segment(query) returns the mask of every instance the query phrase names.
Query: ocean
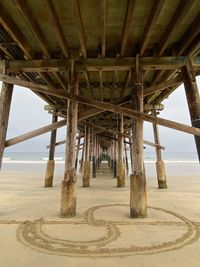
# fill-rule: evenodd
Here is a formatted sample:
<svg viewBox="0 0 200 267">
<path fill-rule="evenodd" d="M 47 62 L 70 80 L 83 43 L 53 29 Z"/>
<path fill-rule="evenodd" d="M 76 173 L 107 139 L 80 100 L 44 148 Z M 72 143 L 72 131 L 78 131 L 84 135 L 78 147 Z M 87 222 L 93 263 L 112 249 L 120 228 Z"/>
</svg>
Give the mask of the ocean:
<svg viewBox="0 0 200 267">
<path fill-rule="evenodd" d="M 48 159 L 48 152 L 4 152 L 3 162 L 8 163 L 31 163 L 35 164 L 40 163 L 40 164 L 44 163 L 45 164 Z M 175 163 L 198 163 L 198 158 L 197 153 L 187 153 L 167 152 L 163 152 L 162 154 L 164 162 Z M 144 155 L 144 161 L 147 163 L 154 163 L 156 159 L 156 155 L 155 152 L 146 152 L 145 150 Z M 55 159 L 56 162 L 65 164 L 64 163 L 64 159 L 65 157 L 64 152 L 56 152 Z"/>
<path fill-rule="evenodd" d="M 28 152 L 5 152 L 4 154 L 2 168 L 2 172 L 10 172 L 14 174 L 21 173 L 37 173 L 38 177 L 45 175 L 46 163 L 48 159 L 48 152 L 36 152 L 32 153 Z M 191 175 L 200 176 L 200 167 L 197 155 L 197 153 L 180 153 L 170 152 L 163 151 L 162 155 L 165 162 L 167 176 L 186 176 Z M 144 151 L 144 157 L 145 169 L 148 176 L 155 177 L 156 175 L 156 170 L 155 165 L 156 157 L 155 152 Z M 64 171 L 64 161 L 65 157 L 63 152 L 56 152 L 55 159 L 56 164 L 55 167 L 55 174 L 62 178 Z M 129 170 L 127 171 L 127 175 L 131 173 L 130 159 L 129 157 Z M 78 171 L 78 175 L 81 176 L 81 175 Z M 79 171 L 79 165 L 78 168 Z"/>
</svg>

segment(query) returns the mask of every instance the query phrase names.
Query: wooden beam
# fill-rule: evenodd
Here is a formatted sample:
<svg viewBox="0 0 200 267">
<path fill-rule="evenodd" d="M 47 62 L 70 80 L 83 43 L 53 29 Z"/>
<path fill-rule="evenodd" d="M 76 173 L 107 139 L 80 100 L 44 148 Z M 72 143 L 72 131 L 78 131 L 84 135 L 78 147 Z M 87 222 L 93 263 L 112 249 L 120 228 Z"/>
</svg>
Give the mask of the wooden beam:
<svg viewBox="0 0 200 267">
<path fill-rule="evenodd" d="M 195 135 L 200 136 L 200 129 L 172 121 L 161 118 L 156 118 L 152 116 L 133 110 L 118 106 L 113 104 L 92 99 L 88 99 L 82 96 L 76 95 L 72 95 L 66 92 L 64 94 L 61 90 L 61 92 L 58 90 L 53 91 L 51 90 L 46 86 L 41 85 L 25 81 L 23 81 L 19 79 L 5 75 L 0 75 L 0 80 L 8 83 L 26 87 L 30 88 L 33 90 L 48 94 L 66 99 L 71 99 L 69 100 L 77 101 L 83 104 L 93 107 L 109 111 L 117 114 L 121 114 L 135 119 L 138 120 L 142 120 L 154 123 L 170 128 L 187 133 Z"/>
<path fill-rule="evenodd" d="M 122 57 L 124 56 L 127 43 L 128 39 L 128 35 L 130 27 L 132 16 L 134 8 L 135 0 L 127 0 L 126 12 L 123 26 L 121 41 L 121 49 L 120 53 Z"/>
<path fill-rule="evenodd" d="M 100 125 L 94 124 L 96 123 L 94 123 L 90 122 L 85 124 L 89 124 L 92 127 L 106 133 L 108 133 L 112 135 L 123 135 L 121 136 L 126 137 L 130 138 L 130 135 L 125 133 L 120 133 L 119 131 L 110 129 L 111 128 L 107 128 Z M 143 143 L 150 146 L 154 147 L 158 147 L 164 150 L 166 148 L 164 147 L 159 144 L 155 144 L 149 141 L 145 140 L 143 140 Z"/>
<path fill-rule="evenodd" d="M 131 70 L 127 71 L 127 74 L 126 75 L 124 88 L 121 89 L 120 98 L 124 97 L 126 89 L 128 86 L 129 80 L 131 76 Z"/>
<path fill-rule="evenodd" d="M 184 82 L 185 91 L 191 119 L 192 126 L 197 127 L 195 128 L 200 128 L 200 98 L 198 89 L 193 69 L 190 61 L 188 57 L 188 62 L 187 67 L 183 67 L 182 70 L 182 74 Z M 199 159 L 200 162 L 200 138 L 199 136 L 195 136 L 195 141 Z"/>
<path fill-rule="evenodd" d="M 156 159 L 157 157 L 156 166 L 157 178 L 158 184 L 158 188 L 161 189 L 166 189 L 167 187 L 167 185 L 166 174 L 164 161 L 162 160 L 162 156 L 161 149 L 158 147 L 156 147 Z M 154 138 L 155 143 L 160 144 L 159 135 L 158 126 L 155 124 L 153 124 L 153 128 Z M 152 116 L 153 114 L 156 118 L 157 114 L 155 107 L 152 111 Z"/>
<path fill-rule="evenodd" d="M 143 154 L 143 120 L 132 120 L 132 145 L 131 147 L 133 163 L 132 169 L 133 171 L 130 177 L 130 218 L 145 218 L 147 215 L 147 207 L 146 184 L 146 179 L 144 171 Z M 132 81 L 133 85 L 132 100 L 133 108 L 139 112 L 143 112 L 143 85 L 142 74 L 139 68 L 139 62 L 137 62 L 135 69 L 135 73 L 132 73 Z"/>
<path fill-rule="evenodd" d="M 8 147 L 19 143 L 30 139 L 40 135 L 48 132 L 53 130 L 64 126 L 65 124 L 66 126 L 66 121 L 65 119 L 57 122 L 40 128 L 21 135 L 10 139 L 5 142 L 5 147 Z"/>
<path fill-rule="evenodd" d="M 106 53 L 106 0 L 101 0 L 101 16 L 100 18 L 101 22 L 100 20 L 101 26 L 101 53 L 102 57 L 105 57 Z"/>
<path fill-rule="evenodd" d="M 56 139 L 57 129 L 55 129 L 51 131 L 50 143 L 49 148 L 49 158 L 47 162 L 46 168 L 45 179 L 45 187 L 52 187 L 53 185 L 54 170 L 55 164 L 54 158 L 55 154 L 55 147 Z M 58 118 L 58 116 L 54 113 L 52 116 L 52 124 L 56 123 Z"/>
<path fill-rule="evenodd" d="M 0 21 L 1 23 L 11 36 L 17 43 L 21 49 L 23 51 L 26 58 L 31 58 L 31 50 L 29 45 L 27 41 L 23 35 L 21 31 L 16 25 L 12 19 L 10 17 L 2 5 L 1 4 L 0 15 Z"/>
<path fill-rule="evenodd" d="M 141 40 L 140 45 L 140 55 L 143 55 L 148 44 L 150 38 L 151 38 L 156 22 L 157 21 L 162 9 L 165 2 L 165 0 L 154 0 L 151 11 L 146 24 L 145 27 Z"/>
<path fill-rule="evenodd" d="M 36 39 L 40 45 L 44 54 L 47 58 L 50 58 L 50 53 L 48 47 L 48 43 L 44 37 L 43 33 L 39 26 L 39 25 L 32 12 L 28 5 L 26 0 L 15 0 L 16 6 L 24 17 L 24 19 L 34 35 Z"/>
<path fill-rule="evenodd" d="M 5 143 L 7 131 L 9 117 L 10 111 L 11 102 L 13 89 L 13 85 L 11 84 L 3 83 L 2 86 L 0 97 L 0 168 L 1 170 L 3 155 L 5 147 Z"/>
<path fill-rule="evenodd" d="M 67 58 L 69 58 L 69 52 L 67 43 L 60 24 L 59 19 L 57 14 L 53 3 L 52 0 L 45 0 L 45 1 L 50 18 L 50 21 L 52 24 L 57 41 L 58 41 L 61 48 L 64 56 Z"/>
<path fill-rule="evenodd" d="M 80 8 L 79 0 L 73 0 L 71 1 L 74 8 L 74 16 L 78 30 L 79 39 L 81 48 L 81 51 L 84 58 L 87 58 L 87 54 L 86 43 L 84 33 L 82 19 Z"/>
<path fill-rule="evenodd" d="M 199 33 L 199 27 L 196 26 L 199 25 L 200 25 L 200 12 L 199 12 L 187 30 L 182 37 L 178 45 L 178 53 L 179 55 L 184 54 L 184 51 L 187 50 L 187 49 L 192 41 L 192 40 L 196 39 L 195 38 Z"/>
<path fill-rule="evenodd" d="M 160 39 L 159 44 L 159 51 L 158 55 L 161 56 L 166 48 L 170 37 L 173 32 L 182 21 L 185 17 L 188 12 L 195 1 L 193 0 L 183 0 L 181 1 L 180 1 L 173 15 L 162 36 Z"/>
<path fill-rule="evenodd" d="M 159 83 L 156 84 L 149 87 L 144 90 L 144 96 L 150 95 L 150 94 L 161 91 L 169 87 L 171 87 L 175 85 L 180 84 L 182 81 L 182 77 L 180 76 L 175 77 L 177 78 L 172 79 Z"/>
<path fill-rule="evenodd" d="M 60 72 L 64 72 L 69 71 L 69 66 L 70 60 L 66 59 L 37 59 L 33 60 L 6 60 L 6 73 L 28 72 L 53 72 L 51 71 Z M 95 72 L 100 70 L 104 71 L 125 70 L 130 70 L 134 67 L 135 57 L 120 57 L 118 58 L 95 58 L 75 59 L 75 70 L 78 71 L 95 71 Z M 186 57 L 182 56 L 173 56 L 171 57 L 141 57 L 140 62 L 142 70 L 148 69 L 155 70 L 171 70 L 180 68 L 186 64 Z M 192 65 L 198 69 L 200 66 L 200 56 L 192 59 Z M 4 61 L 0 59 L 0 71 L 2 71 L 5 65 Z"/>
<path fill-rule="evenodd" d="M 77 101 L 68 100 L 67 111 L 67 131 L 66 138 L 65 161 L 65 165 L 64 178 L 61 185 L 61 193 L 60 216 L 62 217 L 71 217 L 75 216 L 76 212 L 76 176 L 75 165 L 76 143 L 77 125 L 78 103 Z M 69 80 L 69 93 L 73 95 L 74 94 L 78 94 L 78 75 L 73 72 L 73 63 L 71 63 L 71 74 Z"/>
</svg>

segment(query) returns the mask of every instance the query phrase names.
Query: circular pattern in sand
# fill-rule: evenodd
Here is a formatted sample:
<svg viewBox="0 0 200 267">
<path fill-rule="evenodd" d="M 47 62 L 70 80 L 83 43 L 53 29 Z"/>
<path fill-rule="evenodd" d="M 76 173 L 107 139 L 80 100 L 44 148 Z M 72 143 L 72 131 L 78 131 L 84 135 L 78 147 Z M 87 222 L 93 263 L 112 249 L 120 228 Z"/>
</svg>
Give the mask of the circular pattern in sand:
<svg viewBox="0 0 200 267">
<path fill-rule="evenodd" d="M 85 221 L 80 222 L 74 221 L 46 221 L 40 220 L 23 222 L 18 228 L 17 233 L 18 240 L 24 244 L 38 251 L 51 254 L 80 257 L 110 257 L 158 253 L 181 248 L 195 241 L 198 237 L 198 230 L 194 224 L 188 219 L 174 212 L 165 209 L 153 207 L 148 207 L 149 211 L 155 211 L 162 214 L 162 218 L 167 216 L 167 220 L 157 221 L 135 220 L 118 221 L 106 220 L 105 216 L 100 219 L 95 218 L 95 213 L 108 208 L 116 208 L 119 210 L 129 205 L 115 204 L 96 206 L 87 210 L 85 214 Z M 52 236 L 51 232 L 55 235 L 57 231 L 50 231 L 54 228 L 47 229 L 49 225 L 57 228 L 61 227 L 60 231 L 61 235 L 56 236 Z M 162 241 L 156 237 L 156 231 L 160 232 L 158 236 L 163 232 Z M 172 231 L 175 227 L 181 231 L 174 231 L 170 238 L 170 228 Z M 95 238 L 95 232 L 103 235 Z M 94 236 L 90 241 L 88 236 Z M 70 231 L 65 237 L 65 232 Z M 145 242 L 141 245 L 141 239 Z M 171 215 L 172 221 L 168 220 Z"/>
</svg>

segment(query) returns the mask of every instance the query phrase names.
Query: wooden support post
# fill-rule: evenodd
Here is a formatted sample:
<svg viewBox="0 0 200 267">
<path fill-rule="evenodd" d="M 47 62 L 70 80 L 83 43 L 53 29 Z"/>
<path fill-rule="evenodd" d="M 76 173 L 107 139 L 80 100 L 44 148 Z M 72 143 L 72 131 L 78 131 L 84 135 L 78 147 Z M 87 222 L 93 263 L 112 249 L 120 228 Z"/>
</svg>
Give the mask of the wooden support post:
<svg viewBox="0 0 200 267">
<path fill-rule="evenodd" d="M 127 173 L 129 171 L 128 158 L 128 156 L 126 144 L 124 140 L 124 147 L 125 155 L 126 169 Z"/>
<path fill-rule="evenodd" d="M 75 160 L 76 137 L 77 131 L 77 123 L 78 105 L 78 101 L 72 101 L 68 100 L 67 115 L 67 130 L 66 147 L 65 170 L 64 179 L 61 186 L 61 200 L 60 217 L 70 217 L 75 216 L 76 212 L 76 183 Z M 69 91 L 72 95 L 74 94 L 78 94 L 78 81 L 76 78 L 74 82 L 73 71 L 72 71 L 70 79 Z"/>
<path fill-rule="evenodd" d="M 57 129 L 55 129 L 51 131 L 50 145 L 49 152 L 49 159 L 47 163 L 46 170 L 45 179 L 45 183 L 44 187 L 52 187 L 53 183 L 54 172 L 55 164 L 54 157 L 55 153 L 55 149 L 56 137 Z M 53 114 L 52 117 L 52 123 L 56 123 L 58 118 L 56 114 Z"/>
<path fill-rule="evenodd" d="M 132 140 L 133 162 L 133 174 L 130 175 L 130 218 L 143 218 L 147 216 L 147 210 L 146 187 L 146 181 L 143 168 L 143 120 L 132 120 Z M 132 99 L 133 109 L 138 111 L 143 112 L 143 86 L 142 75 L 139 71 L 136 63 L 136 73 L 132 74 L 133 86 L 134 86 L 133 90 Z"/>
<path fill-rule="evenodd" d="M 114 142 L 114 151 L 113 166 L 113 178 L 117 178 L 117 143 L 115 139 Z"/>
<path fill-rule="evenodd" d="M 158 188 L 161 189 L 166 189 L 167 187 L 167 185 L 166 174 L 164 161 L 162 160 L 162 156 L 161 149 L 158 145 L 156 148 L 156 155 L 157 159 L 156 164 L 157 177 L 158 183 Z M 160 143 L 159 137 L 158 126 L 157 124 L 153 124 L 153 128 L 154 136 L 155 143 L 159 145 Z M 152 112 L 152 113 L 156 118 L 157 114 L 155 108 Z"/>
<path fill-rule="evenodd" d="M 84 136 L 84 141 L 82 151 L 82 153 L 80 165 L 80 169 L 79 169 L 81 173 L 83 169 L 84 152 L 85 150 L 85 138 Z"/>
<path fill-rule="evenodd" d="M 14 85 L 3 82 L 1 91 L 0 100 L 0 171 L 1 169 L 2 164 L 4 149 L 5 149 L 5 145 L 7 130 L 9 117 L 10 109 L 11 102 L 13 89 L 13 86 Z"/>
<path fill-rule="evenodd" d="M 129 145 L 130 150 L 129 151 L 130 156 L 131 168 L 132 174 L 134 172 L 133 161 L 133 154 L 132 143 L 132 139 L 131 141 L 132 137 L 132 131 L 131 129 L 129 133 L 130 137 L 128 137 Z"/>
<path fill-rule="evenodd" d="M 93 155 L 92 164 L 92 168 L 93 178 L 96 178 L 96 168 L 97 170 L 96 163 L 96 136 L 97 135 L 93 134 L 93 142 L 92 140 L 93 148 Z"/>
<path fill-rule="evenodd" d="M 77 145 L 76 153 L 75 166 L 75 170 L 77 171 L 78 164 L 78 160 L 80 147 L 80 140 L 81 138 L 78 138 Z M 80 137 L 80 133 L 79 132 L 79 137 Z"/>
<path fill-rule="evenodd" d="M 83 187 L 89 187 L 90 185 L 90 162 L 89 158 L 90 154 L 89 156 L 90 146 L 90 127 L 87 125 L 85 125 L 85 150 L 84 154 L 83 169 L 82 174 L 83 172 L 83 177 L 82 175 L 83 181 Z"/>
<path fill-rule="evenodd" d="M 123 115 L 119 115 L 118 120 L 119 118 L 119 130 L 120 134 L 118 134 L 118 156 L 117 173 L 117 187 L 125 187 L 125 166 L 123 156 L 123 138 L 122 134 L 124 133 L 123 126 Z"/>
<path fill-rule="evenodd" d="M 182 67 L 182 73 L 185 90 L 188 105 L 191 121 L 191 123 L 193 127 L 200 128 L 200 98 L 196 81 L 195 74 L 193 67 L 189 58 L 188 58 L 186 66 Z M 197 136 L 196 134 L 195 139 L 196 147 L 198 155 L 199 160 L 200 162 L 200 136 Z"/>
</svg>

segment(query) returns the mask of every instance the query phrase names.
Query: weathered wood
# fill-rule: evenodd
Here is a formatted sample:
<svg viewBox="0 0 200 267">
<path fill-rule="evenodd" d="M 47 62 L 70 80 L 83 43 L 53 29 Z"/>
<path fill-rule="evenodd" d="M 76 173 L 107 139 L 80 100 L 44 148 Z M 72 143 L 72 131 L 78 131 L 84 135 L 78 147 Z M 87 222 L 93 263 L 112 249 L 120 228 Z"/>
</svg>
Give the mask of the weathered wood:
<svg viewBox="0 0 200 267">
<path fill-rule="evenodd" d="M 156 166 L 157 178 L 158 184 L 158 188 L 161 189 L 166 189 L 167 187 L 167 183 L 165 167 L 164 161 L 162 160 L 162 156 L 161 149 L 158 147 L 156 147 L 156 159 L 157 157 Z M 160 144 L 158 128 L 159 127 L 155 124 L 153 124 L 154 139 L 157 144 Z M 154 110 L 153 108 L 152 113 L 155 117 L 157 116 L 155 108 Z"/>
<path fill-rule="evenodd" d="M 78 139 L 76 138 L 78 141 L 77 142 L 76 151 L 75 164 L 75 170 L 77 170 L 78 164 L 79 152 L 80 148 L 80 132 L 78 137 L 79 137 Z"/>
<path fill-rule="evenodd" d="M 70 217 L 75 216 L 76 212 L 76 183 L 75 160 L 76 139 L 77 127 L 78 104 L 79 102 L 69 100 L 67 110 L 67 129 L 66 146 L 65 169 L 64 179 L 61 185 L 61 194 L 60 217 Z M 77 78 L 74 82 L 73 74 L 70 81 L 69 90 L 70 94 L 78 94 L 78 85 Z"/>
<path fill-rule="evenodd" d="M 0 168 L 1 170 L 3 155 L 5 147 L 5 142 L 8 124 L 9 117 L 10 111 L 11 102 L 13 90 L 13 85 L 11 84 L 3 83 L 2 86 L 0 98 Z"/>
<path fill-rule="evenodd" d="M 49 159 L 47 163 L 46 169 L 45 180 L 45 187 L 52 187 L 53 183 L 54 170 L 55 164 L 54 158 L 55 152 L 56 135 L 57 131 L 57 130 L 55 129 L 51 131 L 50 143 L 49 154 Z M 58 118 L 57 115 L 53 114 L 52 117 L 52 124 L 56 123 Z"/>
<path fill-rule="evenodd" d="M 177 77 L 160 83 L 158 83 L 149 87 L 144 90 L 144 96 L 150 95 L 150 94 L 161 91 L 167 88 L 181 83 L 182 81 L 182 77 L 178 76 Z"/>
<path fill-rule="evenodd" d="M 193 67 L 192 67 L 190 59 L 188 57 L 188 60 L 187 67 L 183 67 L 182 69 L 182 73 L 184 84 L 187 101 L 190 115 L 192 127 L 193 126 L 197 128 L 200 128 L 200 98 L 196 80 L 194 73 Z M 196 147 L 198 155 L 199 160 L 200 162 L 200 136 L 195 136 Z"/>
<path fill-rule="evenodd" d="M 46 86 L 41 85 L 30 82 L 25 81 L 4 75 L 0 75 L 0 80 L 4 81 L 5 82 L 22 86 L 30 88 L 33 90 L 52 95 L 66 99 L 68 99 L 79 102 L 86 105 L 110 111 L 114 113 L 120 114 L 133 118 L 137 120 L 142 120 L 158 124 L 159 125 L 174 129 L 180 131 L 194 135 L 200 136 L 200 129 L 169 120 L 164 119 L 159 117 L 155 118 L 154 116 L 149 115 L 133 110 L 115 105 L 110 103 L 98 101 L 99 100 L 90 99 L 77 95 L 72 95 L 66 92 L 64 93 L 58 90 L 53 91 L 51 90 Z"/>
<path fill-rule="evenodd" d="M 64 126 L 65 124 L 66 126 L 66 121 L 65 119 L 57 122 L 40 128 L 36 130 L 31 131 L 22 135 L 16 137 L 8 140 L 5 143 L 5 147 L 8 147 L 19 143 L 30 139 L 32 138 L 48 132 L 53 130 Z"/>
<path fill-rule="evenodd" d="M 84 58 L 88 57 L 87 56 L 86 42 L 85 39 L 83 27 L 82 18 L 80 9 L 79 0 L 74 0 L 72 1 L 71 1 L 74 8 L 74 17 L 78 30 L 79 39 L 81 48 L 81 51 Z"/>
<path fill-rule="evenodd" d="M 118 138 L 118 154 L 117 171 L 117 187 L 125 187 L 125 168 L 123 156 L 123 139 L 124 139 L 122 135 L 124 130 L 123 127 L 123 115 L 120 115 L 120 118 L 118 115 L 118 123 L 120 135 L 119 133 Z"/>
<path fill-rule="evenodd" d="M 132 144 L 133 164 L 132 168 L 134 173 L 130 175 L 130 218 L 147 217 L 147 210 L 146 187 L 146 181 L 143 166 L 143 120 L 132 120 Z M 132 96 L 132 100 L 133 108 L 138 111 L 143 112 L 143 85 L 142 76 L 139 72 L 137 64 L 136 66 L 136 73 L 133 74 L 132 77 L 134 88 Z"/>
<path fill-rule="evenodd" d="M 50 18 L 50 21 L 52 24 L 56 38 L 60 45 L 63 53 L 66 58 L 70 57 L 69 56 L 69 53 L 67 43 L 60 24 L 59 21 L 59 19 L 54 6 L 52 0 L 45 0 L 45 1 Z"/>
<path fill-rule="evenodd" d="M 96 146 L 96 136 L 93 132 L 93 138 L 92 142 L 93 150 L 92 167 L 92 170 L 93 178 L 96 178 L 96 173 L 97 169 L 96 162 L 96 153 L 97 155 Z"/>
<path fill-rule="evenodd" d="M 101 0 L 101 14 L 100 18 L 101 22 L 101 53 L 102 57 L 105 57 L 106 53 L 106 0 Z"/>
<path fill-rule="evenodd" d="M 6 60 L 6 73 L 15 72 L 13 73 L 22 72 L 58 72 L 64 72 L 69 71 L 69 67 L 70 59 L 31 59 L 27 60 Z M 100 69 L 103 71 L 126 70 L 130 70 L 134 67 L 135 61 L 135 57 L 121 57 L 117 58 L 81 58 L 75 59 L 75 71 L 99 71 Z M 171 56 L 167 57 L 140 57 L 140 63 L 143 70 L 174 70 L 186 65 L 186 57 L 182 56 Z M 198 56 L 191 60 L 194 67 L 200 67 L 199 56 Z M 0 60 L 0 71 L 2 71 L 5 65 L 3 60 Z"/>
<path fill-rule="evenodd" d="M 166 48 L 168 44 L 168 41 L 171 35 L 178 25 L 179 24 L 180 24 L 185 17 L 185 16 L 189 11 L 189 10 L 194 2 L 194 0 L 191 0 L 187 1 L 180 1 L 172 17 L 163 34 L 160 39 L 159 44 L 159 51 L 158 55 L 161 56 Z"/>
<path fill-rule="evenodd" d="M 128 0 L 127 2 L 126 11 L 123 27 L 122 33 L 121 50 L 120 52 L 121 56 L 124 56 L 127 43 L 128 39 L 128 35 L 131 22 L 133 12 L 134 8 L 135 0 Z"/>
<path fill-rule="evenodd" d="M 129 170 L 128 157 L 126 143 L 125 144 L 126 139 L 125 141 L 126 138 L 124 138 L 124 145 L 125 157 L 126 169 L 128 173 Z"/>
<path fill-rule="evenodd" d="M 87 124 L 85 127 L 85 151 L 84 156 L 83 169 L 82 174 L 83 172 L 83 178 L 82 176 L 83 182 L 83 187 L 89 187 L 90 185 L 90 159 L 89 161 L 90 152 L 89 154 L 90 148 L 90 128 Z"/>
<path fill-rule="evenodd" d="M 165 0 L 154 0 L 149 17 L 148 18 L 144 31 L 141 39 L 140 46 L 140 53 L 142 56 L 148 44 L 149 40 L 150 39 L 153 32 L 153 30 L 155 26 L 155 24 L 159 16 L 165 2 Z"/>
</svg>

